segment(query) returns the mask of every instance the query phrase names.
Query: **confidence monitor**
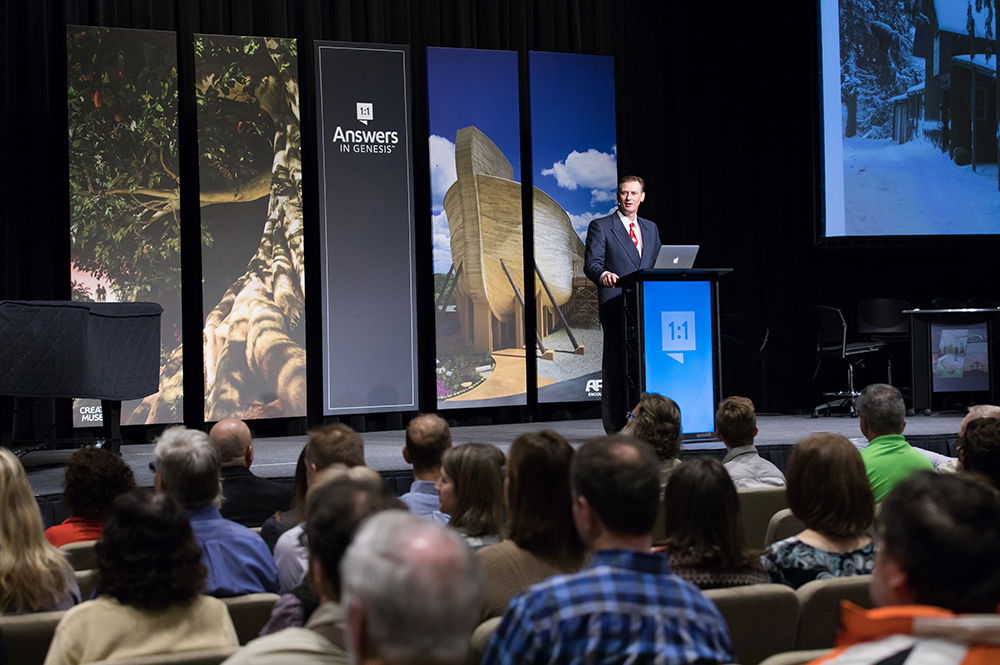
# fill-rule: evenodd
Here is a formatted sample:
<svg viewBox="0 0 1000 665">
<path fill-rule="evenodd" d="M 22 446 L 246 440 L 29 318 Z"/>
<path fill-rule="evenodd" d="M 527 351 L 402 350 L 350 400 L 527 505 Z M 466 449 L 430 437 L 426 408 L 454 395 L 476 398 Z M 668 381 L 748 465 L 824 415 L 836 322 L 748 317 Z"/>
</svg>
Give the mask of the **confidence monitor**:
<svg viewBox="0 0 1000 665">
<path fill-rule="evenodd" d="M 729 272 L 729 268 L 689 270 L 651 270 L 634 273 L 623 278 L 627 353 L 626 382 L 630 404 L 634 404 L 642 392 L 658 393 L 673 399 L 681 409 L 684 439 L 706 438 L 713 435 L 715 410 L 721 391 L 718 333 L 718 277 Z"/>
<path fill-rule="evenodd" d="M 913 406 L 916 411 L 937 411 L 958 409 L 972 404 L 997 403 L 995 375 L 996 351 L 993 347 L 995 326 L 1000 318 L 1000 309 L 968 309 L 950 310 L 907 310 L 912 318 Z"/>
</svg>

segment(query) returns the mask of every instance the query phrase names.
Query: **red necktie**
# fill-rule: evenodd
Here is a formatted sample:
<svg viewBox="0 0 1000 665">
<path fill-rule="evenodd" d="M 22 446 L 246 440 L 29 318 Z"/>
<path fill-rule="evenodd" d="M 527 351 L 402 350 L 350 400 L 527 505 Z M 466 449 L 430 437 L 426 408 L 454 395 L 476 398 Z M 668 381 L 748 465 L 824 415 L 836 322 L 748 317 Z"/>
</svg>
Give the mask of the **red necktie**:
<svg viewBox="0 0 1000 665">
<path fill-rule="evenodd" d="M 629 228 L 629 233 L 632 241 L 638 249 L 639 241 L 635 232 L 635 222 L 631 222 Z"/>
</svg>

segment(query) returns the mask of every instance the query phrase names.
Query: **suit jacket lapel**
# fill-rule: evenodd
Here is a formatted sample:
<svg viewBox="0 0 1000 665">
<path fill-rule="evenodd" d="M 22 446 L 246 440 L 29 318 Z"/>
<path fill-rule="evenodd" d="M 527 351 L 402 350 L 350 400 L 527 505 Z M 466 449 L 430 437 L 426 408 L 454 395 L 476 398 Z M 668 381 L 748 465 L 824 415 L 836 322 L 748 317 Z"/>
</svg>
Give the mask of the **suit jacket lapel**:
<svg viewBox="0 0 1000 665">
<path fill-rule="evenodd" d="M 651 267 L 655 262 L 656 255 L 660 249 L 660 244 L 651 242 L 653 238 L 653 223 L 648 220 L 641 218 L 637 218 L 643 239 L 643 249 L 640 264 Z M 652 260 L 646 260 L 650 258 L 652 252 Z"/>
<path fill-rule="evenodd" d="M 618 240 L 626 254 L 638 269 L 641 258 L 637 249 L 625 229 L 617 212 L 612 213 L 612 233 Z"/>
</svg>

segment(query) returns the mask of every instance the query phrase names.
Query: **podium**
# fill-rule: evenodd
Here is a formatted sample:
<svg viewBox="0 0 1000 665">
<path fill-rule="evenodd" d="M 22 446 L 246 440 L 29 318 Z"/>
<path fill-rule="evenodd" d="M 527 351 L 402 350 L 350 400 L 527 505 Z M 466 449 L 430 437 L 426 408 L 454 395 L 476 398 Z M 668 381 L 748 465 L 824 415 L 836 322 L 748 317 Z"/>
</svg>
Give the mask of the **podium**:
<svg viewBox="0 0 1000 665">
<path fill-rule="evenodd" d="M 624 326 L 626 343 L 625 385 L 629 405 L 634 405 L 642 392 L 658 393 L 673 399 L 681 409 L 684 439 L 709 438 L 715 431 L 714 414 L 721 395 L 721 367 L 719 355 L 719 327 L 718 280 L 732 269 L 647 270 L 634 272 L 621 278 L 619 284 L 623 289 Z"/>
<path fill-rule="evenodd" d="M 1000 308 L 962 308 L 958 309 L 919 309 L 903 310 L 911 319 L 911 356 L 914 412 L 929 414 L 933 411 L 957 409 L 972 404 L 997 404 L 998 397 L 997 379 L 1000 375 Z"/>
</svg>

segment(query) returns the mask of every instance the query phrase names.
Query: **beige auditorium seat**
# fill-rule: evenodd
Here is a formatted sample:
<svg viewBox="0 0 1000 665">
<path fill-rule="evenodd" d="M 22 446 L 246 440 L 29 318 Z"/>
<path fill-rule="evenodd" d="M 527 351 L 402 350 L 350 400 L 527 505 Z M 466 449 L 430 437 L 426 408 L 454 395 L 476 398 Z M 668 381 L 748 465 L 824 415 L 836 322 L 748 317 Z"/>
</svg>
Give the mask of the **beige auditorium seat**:
<svg viewBox="0 0 1000 665">
<path fill-rule="evenodd" d="M 831 649 L 818 649 L 814 650 L 802 650 L 783 653 L 769 657 L 763 661 L 760 665 L 803 665 L 813 661 L 830 653 Z"/>
<path fill-rule="evenodd" d="M 795 535 L 802 531 L 807 527 L 793 514 L 788 507 L 779 511 L 772 516 L 766 530 L 764 540 L 764 547 L 767 547 L 773 543 L 780 541 Z"/>
<path fill-rule="evenodd" d="M 118 659 L 94 662 L 90 665 L 217 665 L 237 651 L 237 647 L 219 647 L 221 648 L 192 650 L 163 654 L 158 654 L 128 659 Z"/>
<path fill-rule="evenodd" d="M 56 626 L 66 611 L 54 611 L 10 616 L 0 616 L 0 638 L 6 651 L 6 662 L 19 665 L 42 665 L 52 640 Z"/>
<path fill-rule="evenodd" d="M 771 518 L 776 512 L 788 507 L 785 487 L 769 487 L 743 490 L 738 492 L 741 520 L 747 546 L 752 549 L 762 549 L 767 528 Z"/>
<path fill-rule="evenodd" d="M 758 584 L 731 588 L 705 590 L 705 594 L 716 606 L 727 622 L 732 643 L 735 660 L 742 665 L 755 665 L 770 655 L 794 649 L 799 623 L 799 602 L 794 591 L 786 585 L 772 584 Z"/>
<path fill-rule="evenodd" d="M 270 617 L 273 607 L 280 596 L 273 593 L 257 593 L 221 599 L 227 606 L 241 646 L 258 636 L 261 629 Z"/>
<path fill-rule="evenodd" d="M 500 624 L 502 617 L 493 617 L 480 624 L 474 631 L 470 639 L 470 649 L 466 661 L 467 665 L 478 665 L 481 661 L 490 639 Z"/>
<path fill-rule="evenodd" d="M 74 570 L 87 570 L 97 568 L 95 545 L 97 540 L 90 540 L 66 544 L 58 548 L 68 560 Z"/>
<path fill-rule="evenodd" d="M 80 591 L 81 602 L 91 599 L 93 593 L 96 587 L 98 575 L 98 569 L 90 569 L 86 570 L 77 570 L 73 572 Z"/>
<path fill-rule="evenodd" d="M 848 600 L 864 608 L 873 607 L 869 588 L 871 575 L 855 576 L 815 580 L 804 585 L 795 591 L 799 601 L 800 609 L 799 629 L 795 649 L 828 649 L 834 647 L 834 639 L 839 628 L 840 600 Z"/>
</svg>

